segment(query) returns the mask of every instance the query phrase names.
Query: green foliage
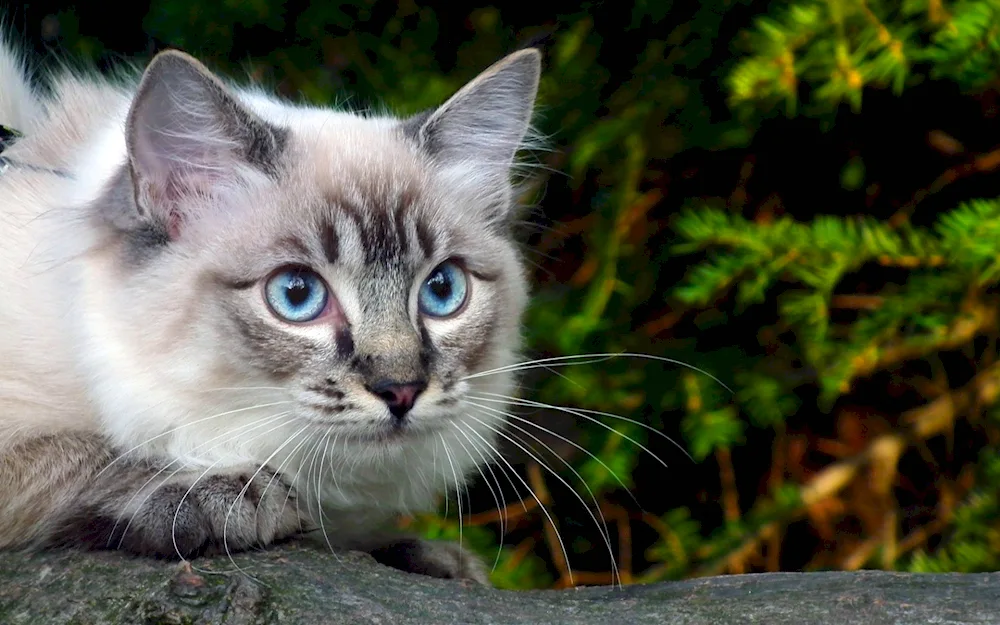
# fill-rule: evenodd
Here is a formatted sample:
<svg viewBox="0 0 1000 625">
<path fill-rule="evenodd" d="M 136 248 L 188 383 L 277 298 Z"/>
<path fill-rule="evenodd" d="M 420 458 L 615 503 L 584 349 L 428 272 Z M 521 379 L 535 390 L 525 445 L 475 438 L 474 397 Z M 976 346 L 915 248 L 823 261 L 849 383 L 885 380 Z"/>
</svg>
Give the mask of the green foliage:
<svg viewBox="0 0 1000 625">
<path fill-rule="evenodd" d="M 846 390 L 859 370 L 868 372 L 870 365 L 888 350 L 932 353 L 952 339 L 947 327 L 963 315 L 961 306 L 970 289 L 996 284 L 998 267 L 997 244 L 1000 240 L 1000 200 L 975 200 L 941 216 L 932 228 L 893 228 L 872 218 L 843 219 L 818 215 L 808 225 L 785 217 L 764 226 L 710 207 L 683 212 L 674 225 L 683 242 L 673 248 L 679 253 L 711 248 L 717 254 L 709 261 L 696 265 L 674 295 L 687 304 L 704 305 L 735 284 L 737 302 L 744 305 L 762 302 L 779 282 L 794 289 L 783 292 L 778 302 L 784 319 L 796 335 L 805 360 L 820 370 L 824 394 L 831 401 Z M 830 328 L 830 305 L 835 287 L 849 275 L 869 264 L 915 267 L 907 283 L 883 292 L 880 308 L 846 327 Z"/>
<path fill-rule="evenodd" d="M 842 102 L 846 102 L 855 110 L 860 109 L 863 91 L 866 87 L 889 88 L 898 93 L 924 76 L 951 80 L 968 89 L 980 89 L 996 77 L 1000 61 L 1000 3 L 993 0 L 969 0 L 954 2 L 939 0 L 909 0 L 903 3 L 856 0 L 835 1 L 810 0 L 781 4 L 785 6 L 755 20 L 750 39 L 750 52 L 729 75 L 730 102 L 733 106 L 754 108 L 784 102 L 788 110 L 795 112 L 803 81 L 812 87 L 808 110 L 823 115 Z"/>
</svg>

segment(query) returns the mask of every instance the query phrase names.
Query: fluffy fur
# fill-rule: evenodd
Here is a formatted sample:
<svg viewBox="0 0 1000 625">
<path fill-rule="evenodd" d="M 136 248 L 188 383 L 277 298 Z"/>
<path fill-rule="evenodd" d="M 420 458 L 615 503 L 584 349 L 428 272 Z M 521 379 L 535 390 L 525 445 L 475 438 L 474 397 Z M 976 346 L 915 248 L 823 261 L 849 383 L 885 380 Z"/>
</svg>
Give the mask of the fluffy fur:
<svg viewBox="0 0 1000 625">
<path fill-rule="evenodd" d="M 0 176 L 0 494 L 0 549 L 72 544 L 172 557 L 260 546 L 304 530 L 319 530 L 336 546 L 364 545 L 393 566 L 444 577 L 486 579 L 479 564 L 450 547 L 373 540 L 374 531 L 398 514 L 424 509 L 490 456 L 498 425 L 467 418 L 461 400 L 469 390 L 510 394 L 511 374 L 465 377 L 515 363 L 521 314 L 527 299 L 525 276 L 509 228 L 514 206 L 509 169 L 528 128 L 540 67 L 538 51 L 522 50 L 497 63 L 436 110 L 408 119 L 372 117 L 285 103 L 256 90 L 226 85 L 195 60 L 175 51 L 157 56 L 138 80 L 118 82 L 69 74 L 53 78 L 49 97 L 36 96 L 16 55 L 0 41 L 0 121 L 26 133 L 5 155 L 15 164 Z M 329 313 L 310 323 L 284 322 L 266 303 L 264 284 L 281 267 L 308 267 L 330 287 Z M 459 313 L 443 319 L 421 313 L 417 293 L 436 267 L 456 260 L 469 280 L 468 299 Z M 403 420 L 395 418 L 377 389 L 394 382 L 424 388 Z"/>
</svg>

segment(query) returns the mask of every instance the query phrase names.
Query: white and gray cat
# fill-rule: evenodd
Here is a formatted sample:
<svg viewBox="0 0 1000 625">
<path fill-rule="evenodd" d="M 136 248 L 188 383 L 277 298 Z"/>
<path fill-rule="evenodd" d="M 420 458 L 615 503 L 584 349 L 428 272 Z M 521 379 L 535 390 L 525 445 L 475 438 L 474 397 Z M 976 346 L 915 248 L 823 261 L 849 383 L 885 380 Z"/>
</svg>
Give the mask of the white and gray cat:
<svg viewBox="0 0 1000 625">
<path fill-rule="evenodd" d="M 366 548 L 386 563 L 414 572 L 487 581 L 481 564 L 455 544 L 385 537 L 380 532 L 397 514 L 422 510 L 489 458 L 502 422 L 469 417 L 462 398 L 472 391 L 510 395 L 528 286 L 510 226 L 516 206 L 510 171 L 528 130 L 539 79 L 538 50 L 520 50 L 492 66 L 437 109 L 411 118 L 354 114 L 292 104 L 220 80 L 189 55 L 164 51 L 132 82 L 66 73 L 51 80 L 44 96 L 29 83 L 18 56 L 0 41 L 0 122 L 24 133 L 3 155 L 7 165 L 0 183 L 0 550 L 62 545 L 110 548 L 168 558 L 251 548 L 317 529 L 336 547 Z"/>
</svg>

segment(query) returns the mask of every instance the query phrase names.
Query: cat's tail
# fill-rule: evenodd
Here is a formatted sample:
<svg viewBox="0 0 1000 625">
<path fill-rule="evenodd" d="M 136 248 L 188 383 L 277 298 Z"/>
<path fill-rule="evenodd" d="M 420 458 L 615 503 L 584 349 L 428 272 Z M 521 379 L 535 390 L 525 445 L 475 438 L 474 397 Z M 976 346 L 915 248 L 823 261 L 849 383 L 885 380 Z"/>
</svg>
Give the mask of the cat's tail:
<svg viewBox="0 0 1000 625">
<path fill-rule="evenodd" d="M 10 43 L 10 38 L 5 36 L 0 23 L 0 124 L 23 132 L 29 129 L 42 113 L 42 106 L 31 85 L 23 58 Z"/>
</svg>

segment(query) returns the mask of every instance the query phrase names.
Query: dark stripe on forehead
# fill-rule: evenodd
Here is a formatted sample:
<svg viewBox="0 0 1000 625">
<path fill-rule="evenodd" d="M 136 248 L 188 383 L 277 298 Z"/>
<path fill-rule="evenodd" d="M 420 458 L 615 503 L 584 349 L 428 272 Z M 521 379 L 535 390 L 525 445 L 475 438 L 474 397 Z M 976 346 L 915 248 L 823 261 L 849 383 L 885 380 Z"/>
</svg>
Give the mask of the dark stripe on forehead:
<svg viewBox="0 0 1000 625">
<path fill-rule="evenodd" d="M 397 235 L 401 243 L 403 253 L 408 253 L 410 248 L 410 237 L 409 230 L 407 226 L 408 221 L 414 213 L 413 209 L 418 197 L 418 193 L 413 185 L 407 185 L 400 194 L 397 201 L 396 214 L 395 213 L 396 221 Z"/>
<path fill-rule="evenodd" d="M 341 196 L 337 196 L 329 198 L 329 204 L 333 213 L 345 216 L 353 223 L 359 235 L 362 247 L 365 250 L 367 258 L 367 250 L 370 245 L 368 229 L 361 209 Z"/>
<path fill-rule="evenodd" d="M 329 201 L 335 212 L 346 216 L 353 222 L 361 234 L 364 239 L 365 223 L 361 209 L 345 199 L 341 197 L 335 197 Z"/>
<path fill-rule="evenodd" d="M 404 195 L 399 201 L 394 212 L 394 218 L 396 235 L 402 254 L 406 255 L 409 251 L 409 238 L 406 225 L 406 220 L 410 206 L 407 202 Z"/>
<path fill-rule="evenodd" d="M 365 248 L 367 264 L 373 264 L 386 265 L 392 260 L 394 256 L 398 256 L 400 251 L 400 243 L 395 235 L 395 231 L 392 225 L 392 220 L 387 206 L 373 206 L 368 218 L 370 230 L 369 236 L 370 242 Z"/>
<path fill-rule="evenodd" d="M 436 248 L 435 241 L 431 228 L 422 215 L 416 221 L 416 229 L 418 241 L 425 258 L 429 258 L 433 256 Z"/>
<path fill-rule="evenodd" d="M 388 265 L 400 259 L 406 250 L 405 231 L 399 231 L 402 226 L 405 230 L 405 225 L 398 222 L 400 216 L 391 214 L 393 209 L 386 202 L 373 199 L 368 206 L 358 206 L 339 195 L 328 200 L 332 211 L 345 216 L 355 223 L 359 235 L 365 263 L 369 265 Z"/>
</svg>

